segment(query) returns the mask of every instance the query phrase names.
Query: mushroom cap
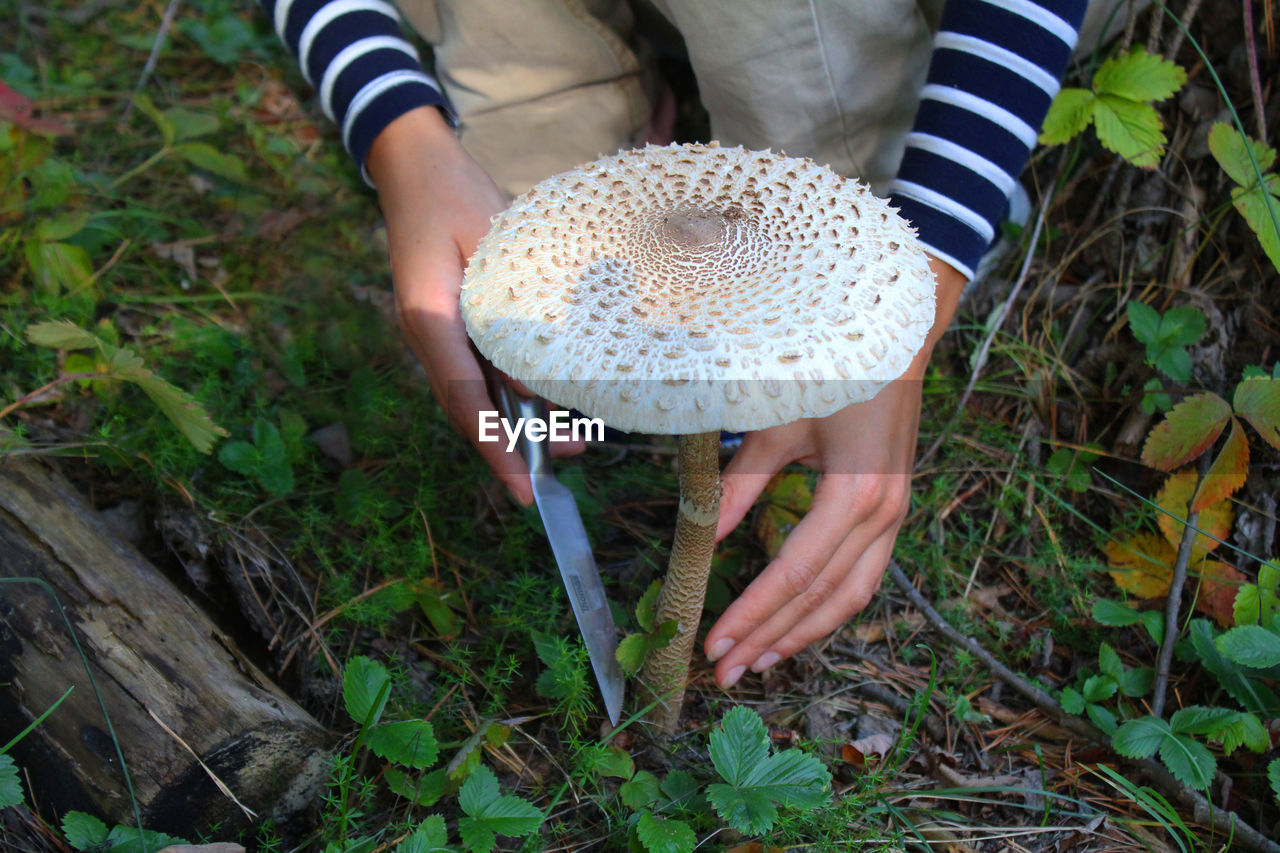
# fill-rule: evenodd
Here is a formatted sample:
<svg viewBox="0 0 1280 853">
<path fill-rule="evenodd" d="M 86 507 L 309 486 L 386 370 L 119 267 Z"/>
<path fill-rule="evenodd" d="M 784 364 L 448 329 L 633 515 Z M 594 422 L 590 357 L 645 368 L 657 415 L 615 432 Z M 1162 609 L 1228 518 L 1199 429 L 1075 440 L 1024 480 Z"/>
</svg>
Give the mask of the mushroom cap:
<svg viewBox="0 0 1280 853">
<path fill-rule="evenodd" d="M 865 401 L 907 369 L 934 321 L 934 279 L 913 229 L 863 185 L 810 161 L 765 152 L 698 144 L 625 150 L 553 177 L 530 189 L 497 218 L 469 261 L 461 293 L 462 315 L 478 350 L 501 370 L 556 404 L 577 409 L 620 430 L 668 434 L 761 429 L 808 417 L 824 417 L 851 403 Z"/>
</svg>

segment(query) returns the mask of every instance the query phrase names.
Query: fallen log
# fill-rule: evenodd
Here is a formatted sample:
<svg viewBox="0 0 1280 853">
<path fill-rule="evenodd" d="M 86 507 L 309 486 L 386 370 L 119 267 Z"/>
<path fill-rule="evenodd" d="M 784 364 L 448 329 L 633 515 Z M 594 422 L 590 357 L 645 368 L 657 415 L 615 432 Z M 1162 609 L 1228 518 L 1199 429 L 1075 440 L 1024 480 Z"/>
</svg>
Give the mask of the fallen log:
<svg viewBox="0 0 1280 853">
<path fill-rule="evenodd" d="M 0 581 L 0 743 L 6 742 L 74 686 L 66 700 L 12 751 L 32 783 L 32 795 L 41 810 L 57 816 L 72 808 L 89 811 L 109 821 L 133 824 L 133 810 L 110 730 L 66 622 L 73 626 L 110 718 L 146 827 L 189 837 L 212 824 L 243 824 L 245 814 L 209 777 L 215 775 L 246 808 L 285 821 L 308 805 L 325 772 L 324 730 L 236 648 L 234 642 L 133 546 L 116 535 L 70 483 L 40 462 L 0 458 L 0 579 L 39 578 L 53 589 L 67 616 L 40 583 Z"/>
</svg>

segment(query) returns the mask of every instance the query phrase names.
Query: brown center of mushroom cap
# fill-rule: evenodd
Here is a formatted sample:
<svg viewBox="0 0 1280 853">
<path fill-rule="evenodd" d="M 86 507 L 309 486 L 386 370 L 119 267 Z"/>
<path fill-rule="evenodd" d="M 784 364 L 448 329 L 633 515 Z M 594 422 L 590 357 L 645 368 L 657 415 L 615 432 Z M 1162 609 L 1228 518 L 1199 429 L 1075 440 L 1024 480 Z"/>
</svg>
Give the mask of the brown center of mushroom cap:
<svg viewBox="0 0 1280 853">
<path fill-rule="evenodd" d="M 732 415 L 706 428 L 752 428 L 825 413 L 871 395 L 885 382 L 901 374 L 921 344 L 933 318 L 933 280 L 914 235 L 887 205 L 860 186 L 806 160 L 711 146 L 676 146 L 623 152 L 544 182 L 521 197 L 497 220 L 469 263 L 462 298 L 463 316 L 478 347 L 497 366 L 554 401 L 599 413 L 585 396 L 550 386 L 640 383 L 616 393 L 630 406 L 679 412 L 682 398 L 668 394 L 652 404 L 641 386 L 714 388 L 695 403 L 708 414 L 699 424 Z M 622 428 L 693 432 L 625 416 L 611 419 Z M 777 403 L 782 414 L 765 412 Z"/>
</svg>

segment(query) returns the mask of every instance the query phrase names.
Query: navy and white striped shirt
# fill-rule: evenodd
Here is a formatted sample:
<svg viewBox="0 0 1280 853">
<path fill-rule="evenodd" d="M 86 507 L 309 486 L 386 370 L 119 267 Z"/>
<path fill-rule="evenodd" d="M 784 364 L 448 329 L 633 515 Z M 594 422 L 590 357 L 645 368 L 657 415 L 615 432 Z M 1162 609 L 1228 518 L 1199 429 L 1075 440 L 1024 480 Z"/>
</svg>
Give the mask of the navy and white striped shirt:
<svg viewBox="0 0 1280 853">
<path fill-rule="evenodd" d="M 898 175 L 890 186 L 891 200 L 915 226 L 929 251 L 969 276 L 995 237 L 1009 197 L 1035 143 L 1037 133 L 1071 55 L 1087 0 L 949 0 L 945 7 L 921 102 Z M 399 14 L 387 0 L 259 0 L 283 40 L 297 57 L 308 81 L 318 90 L 323 111 L 340 126 L 343 143 L 361 168 L 374 139 L 391 121 L 413 108 L 430 105 L 450 109 L 437 81 L 423 72 L 416 51 L 401 33 Z"/>
</svg>

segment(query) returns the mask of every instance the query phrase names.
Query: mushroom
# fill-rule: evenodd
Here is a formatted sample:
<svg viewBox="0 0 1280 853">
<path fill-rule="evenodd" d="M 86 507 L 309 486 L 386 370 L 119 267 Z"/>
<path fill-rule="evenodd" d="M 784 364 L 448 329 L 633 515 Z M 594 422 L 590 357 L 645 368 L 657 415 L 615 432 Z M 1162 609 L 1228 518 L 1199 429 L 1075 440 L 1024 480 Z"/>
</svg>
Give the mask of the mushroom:
<svg viewBox="0 0 1280 853">
<path fill-rule="evenodd" d="M 461 293 L 463 318 L 477 349 L 498 368 L 556 404 L 573 407 L 622 431 L 679 434 L 680 504 L 669 569 L 657 606 L 657 621 L 677 620 L 676 638 L 647 659 L 641 679 L 659 703 L 650 719 L 668 733 L 676 727 L 704 598 L 719 513 L 719 431 L 760 430 L 807 417 L 823 417 L 868 398 L 904 372 L 924 342 L 934 318 L 934 279 L 912 228 L 864 186 L 811 161 L 713 144 L 657 147 L 623 151 L 546 180 L 521 195 L 494 223 L 470 260 Z"/>
</svg>

